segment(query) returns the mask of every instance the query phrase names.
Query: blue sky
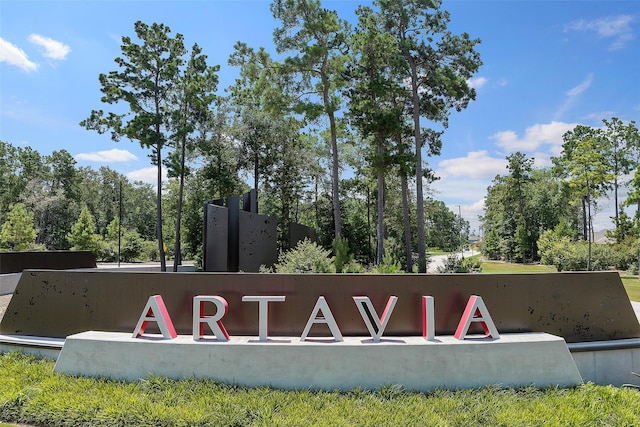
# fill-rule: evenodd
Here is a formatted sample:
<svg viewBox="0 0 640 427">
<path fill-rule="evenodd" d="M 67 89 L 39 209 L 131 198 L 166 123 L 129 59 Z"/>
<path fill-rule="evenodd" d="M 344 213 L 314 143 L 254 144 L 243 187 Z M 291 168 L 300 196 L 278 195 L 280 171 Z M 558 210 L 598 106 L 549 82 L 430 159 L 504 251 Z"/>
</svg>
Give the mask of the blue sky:
<svg viewBox="0 0 640 427">
<path fill-rule="evenodd" d="M 459 206 L 463 216 L 476 228 L 487 186 L 495 175 L 505 173 L 505 156 L 518 150 L 535 157 L 537 166 L 550 165 L 549 157 L 560 153 L 563 133 L 578 124 L 600 126 L 602 118 L 618 117 L 624 121 L 640 120 L 640 42 L 640 1 L 448 1 L 444 0 L 444 8 L 451 12 L 450 29 L 455 33 L 466 32 L 483 42 L 478 48 L 484 64 L 471 82 L 477 90 L 477 100 L 461 113 L 453 113 L 443 140 L 442 156 L 427 160 L 441 178 L 433 187 L 435 197 L 446 202 L 456 214 Z M 155 182 L 145 150 L 132 141 L 112 142 L 109 137 L 85 130 L 78 125 L 94 109 L 101 109 L 98 75 L 116 69 L 114 58 L 120 55 L 121 36 L 134 36 L 133 23 L 138 20 L 162 23 L 184 36 L 187 47 L 197 42 L 213 64 L 221 65 L 219 92 L 232 83 L 237 70 L 226 64 L 236 40 L 273 52 L 272 31 L 275 26 L 267 0 L 131 1 L 61 1 L 1 0 L 0 5 L 0 139 L 16 145 L 30 146 L 44 154 L 66 148 L 82 166 L 98 168 L 104 164 L 134 179 Z M 323 1 L 323 5 L 355 24 L 354 9 L 367 1 Z M 601 201 L 595 229 L 610 227 L 611 203 Z"/>
</svg>

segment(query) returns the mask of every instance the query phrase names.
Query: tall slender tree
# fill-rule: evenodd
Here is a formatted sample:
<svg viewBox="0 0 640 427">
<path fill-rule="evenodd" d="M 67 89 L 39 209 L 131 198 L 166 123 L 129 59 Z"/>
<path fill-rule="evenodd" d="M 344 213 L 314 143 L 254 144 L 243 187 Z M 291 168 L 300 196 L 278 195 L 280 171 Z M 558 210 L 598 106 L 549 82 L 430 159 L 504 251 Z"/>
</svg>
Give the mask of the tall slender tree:
<svg viewBox="0 0 640 427">
<path fill-rule="evenodd" d="M 563 174 L 569 185 L 580 199 L 585 207 L 584 213 L 588 244 L 588 250 L 587 269 L 590 270 L 591 264 L 591 255 L 593 236 L 592 210 L 596 199 L 611 185 L 615 177 L 611 170 L 611 166 L 608 162 L 608 144 L 603 135 L 601 130 L 578 124 L 573 130 L 566 132 L 563 136 L 563 150 L 560 157 L 553 159 L 554 163 L 561 168 Z"/>
<path fill-rule="evenodd" d="M 175 242 L 173 272 L 177 271 L 181 260 L 181 225 L 183 206 L 185 177 L 190 173 L 190 169 L 186 166 L 187 156 L 193 152 L 199 140 L 207 139 L 208 129 L 212 126 L 213 115 L 210 109 L 216 98 L 215 91 L 217 87 L 219 66 L 210 66 L 206 63 L 207 57 L 198 45 L 194 44 L 191 50 L 191 55 L 181 76 L 177 88 L 174 92 L 172 101 L 174 105 L 171 117 L 172 137 L 176 148 L 166 160 L 170 176 L 178 177 L 179 183 L 178 197 L 175 224 Z"/>
<path fill-rule="evenodd" d="M 475 96 L 475 91 L 467 82 L 478 69 L 481 64 L 479 53 L 474 49 L 480 40 L 470 38 L 468 34 L 454 35 L 446 28 L 450 18 L 449 13 L 441 9 L 441 0 L 378 0 L 374 3 L 379 6 L 379 12 L 384 21 L 384 30 L 395 37 L 398 49 L 405 61 L 407 73 L 405 77 L 412 102 L 412 110 L 416 159 L 415 175 L 416 179 L 419 272 L 426 272 L 425 222 L 423 181 L 424 177 L 423 156 L 423 147 L 427 141 L 421 125 L 422 117 L 447 127 L 450 110 L 462 111 Z"/>
<path fill-rule="evenodd" d="M 635 125 L 635 121 L 625 124 L 619 119 L 614 117 L 609 120 L 604 119 L 603 122 L 605 126 L 603 130 L 603 137 L 607 144 L 608 148 L 607 153 L 608 163 L 611 167 L 611 172 L 613 176 L 613 183 L 615 214 L 614 220 L 616 229 L 616 236 L 621 236 L 625 234 L 619 232 L 620 223 L 619 218 L 620 209 L 619 204 L 619 195 L 620 179 L 629 173 L 637 165 L 632 156 L 633 151 L 636 150 L 639 142 L 638 131 Z"/>
<path fill-rule="evenodd" d="M 271 6 L 273 17 L 280 21 L 280 26 L 274 30 L 274 39 L 278 53 L 290 52 L 294 55 L 286 58 L 285 64 L 288 71 L 298 75 L 301 93 L 308 93 L 314 96 L 306 96 L 300 100 L 299 111 L 304 112 L 307 117 L 315 118 L 325 114 L 329 122 L 332 163 L 331 167 L 334 228 L 335 239 L 340 239 L 342 224 L 340 202 L 339 179 L 338 133 L 336 115 L 342 102 L 338 92 L 344 84 L 343 74 L 346 58 L 347 42 L 350 26 L 346 21 L 339 18 L 336 12 L 321 7 L 320 0 L 274 0 Z"/>
<path fill-rule="evenodd" d="M 162 194 L 163 150 L 170 141 L 170 126 L 174 105 L 171 101 L 172 89 L 177 86 L 181 76 L 180 70 L 184 63 L 183 57 L 186 53 L 182 34 L 177 34 L 172 38 L 170 27 L 155 23 L 150 26 L 138 20 L 134 25 L 135 34 L 141 43 L 137 44 L 128 36 L 122 37 L 121 51 L 123 56 L 115 59 L 119 69 L 99 76 L 103 103 L 112 104 L 124 103 L 129 111 L 121 113 L 111 111 L 106 114 L 103 110 L 93 110 L 88 118 L 79 123 L 84 127 L 102 133 L 111 132 L 111 138 L 117 142 L 123 137 L 138 141 L 142 147 L 151 149 L 150 160 L 157 168 L 156 221 L 156 229 L 161 270 L 166 271 L 165 253 L 162 229 Z M 115 111 L 123 111 L 120 107 Z"/>
<path fill-rule="evenodd" d="M 507 188 L 507 193 L 510 199 L 514 201 L 517 207 L 516 229 L 514 234 L 516 246 L 523 263 L 526 263 L 527 252 L 531 250 L 530 229 L 530 222 L 525 214 L 525 187 L 530 180 L 534 159 L 528 158 L 521 152 L 516 152 L 506 157 L 508 163 L 507 166 L 509 173 L 506 180 Z"/>
<path fill-rule="evenodd" d="M 361 6 L 357 12 L 359 17 L 358 26 L 350 41 L 353 53 L 350 68 L 351 85 L 349 91 L 349 113 L 354 124 L 364 138 L 372 141 L 372 149 L 367 158 L 376 175 L 377 185 L 377 240 L 376 261 L 379 265 L 383 261 L 385 232 L 384 226 L 385 176 L 391 167 L 393 156 L 391 144 L 392 138 L 402 132 L 404 105 L 396 101 L 404 92 L 398 77 L 399 58 L 395 45 L 395 39 L 389 34 L 383 31 L 379 21 L 371 8 Z"/>
</svg>

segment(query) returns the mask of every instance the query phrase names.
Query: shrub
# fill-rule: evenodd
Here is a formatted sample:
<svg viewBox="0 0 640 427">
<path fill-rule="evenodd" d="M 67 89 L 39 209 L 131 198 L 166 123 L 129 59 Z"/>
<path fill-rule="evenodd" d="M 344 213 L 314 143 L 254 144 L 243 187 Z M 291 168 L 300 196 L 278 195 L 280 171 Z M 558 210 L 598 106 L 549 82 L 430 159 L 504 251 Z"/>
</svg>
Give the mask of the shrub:
<svg viewBox="0 0 640 427">
<path fill-rule="evenodd" d="M 404 273 L 401 263 L 394 258 L 391 252 L 388 252 L 384 254 L 382 263 L 374 267 L 373 272 L 380 274 L 397 274 Z"/>
<path fill-rule="evenodd" d="M 306 239 L 298 243 L 295 248 L 280 255 L 278 261 L 274 266 L 275 273 L 329 273 L 335 271 L 333 261 L 329 251 L 324 249 L 314 242 Z"/>
<path fill-rule="evenodd" d="M 154 241 L 147 240 L 142 242 L 141 246 L 142 248 L 141 259 L 147 261 L 159 261 L 158 241 L 152 240 Z"/>
<path fill-rule="evenodd" d="M 342 269 L 342 273 L 366 273 L 367 271 L 365 267 L 356 261 L 355 260 L 351 260 L 350 262 L 344 265 Z"/>
<path fill-rule="evenodd" d="M 338 238 L 333 241 L 332 247 L 334 255 L 334 261 L 335 271 L 338 273 L 342 273 L 345 265 L 349 264 L 353 258 L 351 254 L 349 254 L 349 249 L 347 240 L 342 238 Z"/>
<path fill-rule="evenodd" d="M 466 258 L 458 258 L 457 254 L 454 253 L 447 256 L 444 264 L 437 269 L 438 273 L 476 273 L 481 271 L 481 264 L 479 256 L 475 256 Z"/>
<path fill-rule="evenodd" d="M 10 210 L 7 216 L 6 222 L 2 225 L 0 233 L 0 242 L 5 246 L 17 251 L 30 250 L 34 250 L 37 232 L 34 226 L 34 222 L 33 213 L 27 210 L 23 204 L 18 203 L 10 206 Z"/>
</svg>

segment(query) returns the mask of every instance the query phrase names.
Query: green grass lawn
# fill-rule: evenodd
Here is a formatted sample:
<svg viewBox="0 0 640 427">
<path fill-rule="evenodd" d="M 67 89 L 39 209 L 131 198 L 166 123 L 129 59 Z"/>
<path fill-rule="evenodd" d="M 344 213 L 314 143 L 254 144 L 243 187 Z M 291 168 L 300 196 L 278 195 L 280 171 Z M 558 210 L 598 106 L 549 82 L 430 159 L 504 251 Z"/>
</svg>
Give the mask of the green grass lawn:
<svg viewBox="0 0 640 427">
<path fill-rule="evenodd" d="M 629 296 L 630 300 L 640 302 L 640 281 L 637 276 L 621 275 L 621 279 Z"/>
<path fill-rule="evenodd" d="M 101 379 L 70 377 L 53 372 L 54 361 L 37 359 L 17 353 L 0 354 L 0 421 L 43 426 L 332 426 L 533 426 L 538 425 L 561 426 L 625 426 L 640 425 L 640 390 L 588 384 L 568 389 L 551 388 L 542 390 L 531 387 L 516 389 L 493 386 L 480 389 L 457 391 L 440 390 L 427 393 L 410 393 L 391 385 L 372 391 L 356 390 L 347 392 L 329 391 L 285 391 L 266 388 L 246 388 L 224 385 L 207 380 L 175 381 L 154 377 L 131 383 Z"/>
<path fill-rule="evenodd" d="M 482 273 L 530 273 L 553 272 L 557 271 L 555 267 L 535 264 L 524 264 L 510 263 L 495 261 L 483 261 L 481 265 Z"/>
</svg>

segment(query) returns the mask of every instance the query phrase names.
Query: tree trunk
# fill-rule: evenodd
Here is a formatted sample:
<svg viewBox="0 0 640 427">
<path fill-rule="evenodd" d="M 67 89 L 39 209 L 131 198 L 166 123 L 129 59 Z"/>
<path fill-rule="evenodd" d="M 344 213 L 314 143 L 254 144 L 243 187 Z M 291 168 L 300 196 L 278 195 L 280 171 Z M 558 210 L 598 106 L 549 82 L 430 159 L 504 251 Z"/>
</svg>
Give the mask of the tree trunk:
<svg viewBox="0 0 640 427">
<path fill-rule="evenodd" d="M 402 197 L 405 243 L 406 268 L 406 272 L 410 273 L 413 271 L 412 260 L 411 230 L 410 229 L 410 219 L 408 199 L 408 182 L 406 174 L 402 172 L 401 177 Z"/>
<path fill-rule="evenodd" d="M 378 196 L 377 201 L 377 239 L 376 262 L 379 266 L 383 262 L 384 250 L 384 193 L 385 189 L 384 180 L 384 172 L 380 166 L 377 173 L 377 192 Z M 378 155 L 381 156 L 383 150 L 379 142 L 378 149 Z"/>
<path fill-rule="evenodd" d="M 159 256 L 162 272 L 166 272 L 166 264 L 163 238 L 162 215 L 162 173 L 161 150 L 161 145 L 159 142 L 156 146 L 157 159 L 157 198 L 156 203 L 157 207 L 156 211 L 157 229 L 157 233 Z"/>
<path fill-rule="evenodd" d="M 583 197 L 582 202 L 583 223 L 583 240 L 588 240 L 588 232 L 587 213 L 586 198 Z"/>
<path fill-rule="evenodd" d="M 183 136 L 182 144 L 181 148 L 180 169 L 179 196 L 178 194 L 177 212 L 175 228 L 176 232 L 176 237 L 174 253 L 173 271 L 178 272 L 178 267 L 181 263 L 181 220 L 183 201 L 184 188 L 185 170 L 186 144 L 186 136 Z"/>
<path fill-rule="evenodd" d="M 339 194 L 339 169 L 338 156 L 337 133 L 334 112 L 328 112 L 330 127 L 331 138 L 332 158 L 332 184 L 333 206 L 335 240 L 339 239 L 341 236 L 341 212 Z M 328 95 L 327 97 L 327 103 L 328 101 Z"/>
<path fill-rule="evenodd" d="M 616 175 L 614 181 L 614 192 L 615 214 L 615 221 L 616 237 L 617 235 L 619 239 L 620 238 L 620 234 L 619 230 L 620 226 L 619 219 L 619 213 L 618 192 L 618 186 L 617 169 L 617 165 L 616 167 Z"/>
<path fill-rule="evenodd" d="M 369 247 L 367 253 L 369 262 L 372 262 L 371 256 L 372 240 L 372 236 L 371 229 L 372 231 L 371 222 L 371 199 L 370 188 L 368 184 L 366 185 L 367 199 L 367 223 L 368 237 Z"/>
<path fill-rule="evenodd" d="M 420 101 L 418 91 L 418 86 L 417 69 L 414 59 L 408 54 L 407 59 L 411 68 L 411 79 L 413 108 L 414 130 L 414 134 L 416 154 L 416 171 L 417 227 L 418 249 L 418 261 L 419 273 L 426 273 L 426 252 L 425 233 L 422 177 L 423 173 L 422 164 L 422 148 L 420 118 Z"/>
<path fill-rule="evenodd" d="M 591 221 L 591 210 L 589 196 L 587 196 L 588 216 L 589 231 L 588 234 L 588 252 L 587 267 L 587 271 L 591 271 L 592 246 L 592 235 L 591 230 L 592 226 Z"/>
</svg>

